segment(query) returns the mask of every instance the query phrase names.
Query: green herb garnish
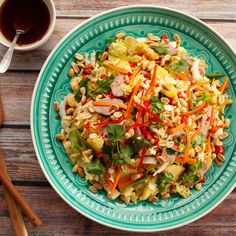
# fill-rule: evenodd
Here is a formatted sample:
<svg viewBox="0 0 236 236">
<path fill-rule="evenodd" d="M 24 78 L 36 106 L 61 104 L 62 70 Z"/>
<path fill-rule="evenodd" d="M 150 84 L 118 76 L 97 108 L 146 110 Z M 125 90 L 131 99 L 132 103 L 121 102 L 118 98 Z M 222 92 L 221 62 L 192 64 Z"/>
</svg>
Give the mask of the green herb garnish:
<svg viewBox="0 0 236 236">
<path fill-rule="evenodd" d="M 117 142 L 122 141 L 120 140 L 124 137 L 126 130 L 125 132 L 125 127 L 124 125 L 110 124 L 108 126 L 107 124 L 108 138 L 109 140 L 113 142 Z"/>
<path fill-rule="evenodd" d="M 177 62 L 179 63 L 176 63 L 172 64 L 171 68 L 170 68 L 173 72 L 177 73 L 178 72 L 184 72 L 189 68 L 189 64 L 185 61 L 187 60 L 181 59 Z"/>
<path fill-rule="evenodd" d="M 210 78 L 208 79 L 219 78 L 225 76 L 225 74 L 223 73 L 209 73 L 211 74 L 206 74 L 206 77 Z"/>
<path fill-rule="evenodd" d="M 110 90 L 110 86 L 112 83 L 115 77 L 114 76 L 114 75 L 109 76 L 111 77 L 100 79 L 102 80 L 97 80 L 96 85 L 97 83 L 97 87 L 96 92 L 97 94 L 102 93 L 106 93 Z"/>
<path fill-rule="evenodd" d="M 104 173 L 106 168 L 105 167 L 101 160 L 97 158 L 96 160 L 92 161 L 86 165 L 86 169 L 88 173 L 93 174 L 100 175 Z"/>
<path fill-rule="evenodd" d="M 153 97 L 153 95 L 150 99 L 151 103 L 151 108 L 153 112 L 157 114 L 158 113 L 164 109 L 164 104 L 162 103 L 161 102 L 157 97 Z"/>
<path fill-rule="evenodd" d="M 159 191 L 159 192 L 163 192 L 165 189 L 174 179 L 173 175 L 170 173 L 163 173 L 165 172 L 161 173 L 158 177 L 157 182 L 157 187 Z"/>
<path fill-rule="evenodd" d="M 153 49 L 161 55 L 167 55 L 169 53 L 167 48 L 164 46 L 161 45 L 157 46 Z"/>
</svg>

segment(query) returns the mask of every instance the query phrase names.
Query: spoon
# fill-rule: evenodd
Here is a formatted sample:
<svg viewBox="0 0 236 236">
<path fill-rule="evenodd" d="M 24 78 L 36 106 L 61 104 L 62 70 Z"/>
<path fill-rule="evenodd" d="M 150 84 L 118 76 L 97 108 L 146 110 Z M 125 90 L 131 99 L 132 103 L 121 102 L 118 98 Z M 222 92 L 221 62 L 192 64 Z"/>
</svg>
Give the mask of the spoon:
<svg viewBox="0 0 236 236">
<path fill-rule="evenodd" d="M 0 73 L 5 73 L 9 67 L 9 66 L 11 62 L 14 50 L 18 39 L 20 35 L 25 33 L 26 31 L 18 29 L 16 30 L 16 34 L 9 48 L 5 54 L 0 64 Z"/>
</svg>

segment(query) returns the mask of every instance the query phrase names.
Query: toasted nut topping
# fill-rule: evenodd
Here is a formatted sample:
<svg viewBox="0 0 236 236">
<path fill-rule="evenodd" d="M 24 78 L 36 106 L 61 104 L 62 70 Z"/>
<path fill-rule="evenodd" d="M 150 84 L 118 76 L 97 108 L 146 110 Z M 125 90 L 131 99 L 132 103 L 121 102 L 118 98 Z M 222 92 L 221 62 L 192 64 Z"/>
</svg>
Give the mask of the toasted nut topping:
<svg viewBox="0 0 236 236">
<path fill-rule="evenodd" d="M 103 186 L 99 183 L 94 183 L 93 185 L 96 189 L 101 190 L 103 189 Z"/>
<path fill-rule="evenodd" d="M 59 104 L 56 100 L 54 103 L 54 107 L 57 112 L 59 109 Z"/>
<path fill-rule="evenodd" d="M 67 109 L 66 112 L 67 115 L 71 115 L 74 111 L 74 108 L 70 107 L 72 108 Z"/>
<path fill-rule="evenodd" d="M 79 167 L 77 163 L 73 168 L 72 171 L 73 172 L 75 173 L 78 172 Z"/>
<path fill-rule="evenodd" d="M 95 133 L 91 133 L 89 136 L 90 139 L 93 139 L 97 137 L 97 134 Z"/>
<path fill-rule="evenodd" d="M 109 56 L 108 52 L 104 52 L 100 58 L 100 62 L 101 60 L 102 62 L 106 60 L 107 60 L 108 56 Z"/>
<path fill-rule="evenodd" d="M 122 32 L 120 32 L 116 34 L 116 39 L 123 39 L 125 36 L 126 35 Z"/>
<path fill-rule="evenodd" d="M 162 97 L 161 100 L 162 103 L 165 104 L 169 104 L 170 100 L 166 97 Z"/>
<path fill-rule="evenodd" d="M 78 173 L 80 177 L 85 177 L 85 173 L 83 169 L 79 167 L 78 169 Z"/>
<path fill-rule="evenodd" d="M 73 62 L 72 61 L 71 65 L 75 73 L 78 73 L 79 72 L 79 68 L 77 64 Z"/>
<path fill-rule="evenodd" d="M 155 196 L 151 196 L 149 199 L 150 202 L 157 202 L 158 200 L 159 199 Z"/>
<path fill-rule="evenodd" d="M 83 61 L 84 60 L 84 56 L 81 54 L 77 53 L 76 55 L 75 53 L 75 58 L 79 61 Z"/>
<path fill-rule="evenodd" d="M 228 133 L 224 132 L 224 133 L 219 135 L 219 139 L 221 139 L 222 140 L 227 138 L 228 137 Z"/>
<path fill-rule="evenodd" d="M 80 90 L 81 94 L 84 95 L 86 94 L 86 88 L 85 87 L 81 87 Z"/>
<path fill-rule="evenodd" d="M 73 77 L 75 73 L 73 69 L 74 68 L 71 68 L 68 73 L 68 75 L 71 79 Z"/>
<path fill-rule="evenodd" d="M 93 186 L 89 186 L 89 190 L 94 193 L 97 193 L 97 189 Z"/>
<path fill-rule="evenodd" d="M 225 119 L 225 128 L 229 128 L 230 124 L 231 121 L 229 119 Z"/>
<path fill-rule="evenodd" d="M 178 34 L 174 34 L 174 36 L 173 37 L 176 42 L 179 43 L 181 42 L 180 36 Z"/>
<path fill-rule="evenodd" d="M 158 143 L 159 146 L 164 147 L 167 145 L 167 140 L 160 140 Z"/>
</svg>

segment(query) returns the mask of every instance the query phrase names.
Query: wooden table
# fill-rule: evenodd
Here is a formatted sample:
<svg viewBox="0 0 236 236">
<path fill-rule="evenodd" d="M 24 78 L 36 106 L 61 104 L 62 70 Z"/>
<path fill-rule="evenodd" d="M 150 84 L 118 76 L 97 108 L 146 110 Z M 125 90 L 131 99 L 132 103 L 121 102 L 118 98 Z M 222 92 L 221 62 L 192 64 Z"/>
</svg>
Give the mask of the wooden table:
<svg viewBox="0 0 236 236">
<path fill-rule="evenodd" d="M 32 143 L 30 131 L 30 105 L 33 88 L 40 69 L 47 56 L 61 38 L 74 27 L 89 17 L 93 16 L 98 13 L 115 7 L 136 4 L 157 4 L 186 12 L 203 20 L 225 37 L 235 50 L 236 48 L 236 0 L 167 0 L 163 1 L 147 0 L 121 0 L 117 1 L 105 0 L 55 0 L 57 15 L 57 20 L 56 27 L 52 36 L 48 42 L 39 49 L 25 53 L 16 52 L 9 71 L 3 75 L 0 75 L 0 93 L 2 97 L 5 113 L 5 119 L 3 127 L 0 131 L 0 143 L 4 153 L 12 180 L 22 194 L 34 208 L 43 221 L 43 225 L 35 230 L 25 217 L 29 235 L 116 235 L 135 235 L 135 233 L 126 233 L 97 224 L 79 214 L 67 205 L 56 193 L 50 186 L 43 174 L 40 168 L 36 158 Z M 225 235 L 236 235 L 236 191 L 234 190 L 218 207 L 206 216 L 199 220 L 184 227 L 155 235 Z M 2 193 L 2 188 L 0 188 L 0 235 L 13 235 L 10 219 Z M 6 50 L 4 46 L 0 45 L 0 59 Z"/>
</svg>

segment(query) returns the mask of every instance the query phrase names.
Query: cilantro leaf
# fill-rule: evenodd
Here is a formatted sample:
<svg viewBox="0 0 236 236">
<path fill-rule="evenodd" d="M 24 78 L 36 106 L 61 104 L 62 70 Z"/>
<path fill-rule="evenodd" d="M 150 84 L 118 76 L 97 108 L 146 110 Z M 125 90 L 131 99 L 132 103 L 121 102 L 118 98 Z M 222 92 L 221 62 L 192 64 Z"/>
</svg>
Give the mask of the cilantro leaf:
<svg viewBox="0 0 236 236">
<path fill-rule="evenodd" d="M 116 42 L 116 39 L 112 38 L 107 38 L 106 41 L 110 42 L 108 43 Z"/>
<path fill-rule="evenodd" d="M 113 163 L 118 164 L 130 163 L 129 162 L 131 157 L 134 153 L 134 151 L 131 145 L 129 144 L 125 144 L 121 146 L 120 145 L 119 152 L 114 154 L 113 153 L 112 159 L 113 157 Z"/>
<path fill-rule="evenodd" d="M 72 126 L 71 129 L 72 130 L 70 134 L 69 135 L 69 139 L 71 143 L 71 145 L 73 152 L 76 152 L 74 153 L 85 150 L 87 147 L 85 140 L 81 136 L 81 131 L 78 130 L 77 127 Z"/>
<path fill-rule="evenodd" d="M 157 114 L 158 113 L 162 110 L 164 109 L 164 104 L 162 104 L 160 100 L 156 97 L 151 96 L 153 97 L 150 98 L 151 104 L 151 108 L 153 112 Z"/>
<path fill-rule="evenodd" d="M 164 173 L 164 172 L 160 174 L 157 179 L 157 187 L 160 192 L 163 192 L 167 186 L 167 185 L 171 183 L 172 179 L 173 181 L 174 179 L 173 175 L 169 173 Z"/>
<path fill-rule="evenodd" d="M 189 68 L 189 64 L 185 61 L 187 60 L 181 59 L 178 61 L 179 62 L 172 65 L 171 70 L 174 72 L 184 72 Z"/>
<path fill-rule="evenodd" d="M 176 155 L 174 154 L 179 153 L 171 148 L 166 148 L 166 151 L 168 155 Z"/>
<path fill-rule="evenodd" d="M 110 86 L 112 83 L 114 79 L 114 75 L 109 76 L 111 77 L 100 79 L 102 80 L 97 80 L 96 85 L 97 83 L 98 88 L 97 86 L 96 93 L 106 93 L 111 89 Z"/>
<path fill-rule="evenodd" d="M 192 184 L 196 182 L 199 178 L 197 175 L 185 173 L 182 177 L 181 179 L 181 183 L 186 184 Z"/>
<path fill-rule="evenodd" d="M 164 46 L 161 45 L 157 46 L 153 49 L 161 55 L 167 55 L 169 53 L 167 48 Z"/>
<path fill-rule="evenodd" d="M 100 60 L 101 57 L 104 52 L 105 51 L 99 50 L 101 51 L 97 51 L 96 54 L 96 60 Z"/>
<path fill-rule="evenodd" d="M 199 159 L 196 164 L 195 162 L 193 165 L 193 163 L 189 163 L 188 166 L 188 170 L 192 173 L 196 174 L 197 175 L 202 168 L 202 163 Z"/>
<path fill-rule="evenodd" d="M 110 124 L 107 127 L 108 135 L 108 139 L 111 141 L 116 142 L 120 141 L 125 134 L 125 129 L 124 125 Z"/>
<path fill-rule="evenodd" d="M 124 144 L 126 145 L 120 147 L 120 159 L 124 160 L 124 162 L 128 163 L 131 157 L 134 153 L 134 151 L 131 145 L 127 144 Z"/>
<path fill-rule="evenodd" d="M 133 143 L 135 147 L 135 150 L 140 150 L 143 146 L 150 147 L 153 145 L 146 139 L 142 137 L 142 139 L 140 136 L 141 139 L 136 138 Z"/>
<path fill-rule="evenodd" d="M 82 98 L 82 95 L 79 88 L 75 93 L 74 98 L 79 102 L 80 102 Z"/>
<path fill-rule="evenodd" d="M 86 169 L 88 173 L 93 174 L 100 175 L 104 173 L 106 168 L 105 167 L 101 160 L 97 158 L 95 161 L 92 161 L 86 165 Z"/>
</svg>

